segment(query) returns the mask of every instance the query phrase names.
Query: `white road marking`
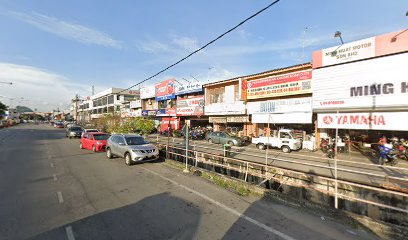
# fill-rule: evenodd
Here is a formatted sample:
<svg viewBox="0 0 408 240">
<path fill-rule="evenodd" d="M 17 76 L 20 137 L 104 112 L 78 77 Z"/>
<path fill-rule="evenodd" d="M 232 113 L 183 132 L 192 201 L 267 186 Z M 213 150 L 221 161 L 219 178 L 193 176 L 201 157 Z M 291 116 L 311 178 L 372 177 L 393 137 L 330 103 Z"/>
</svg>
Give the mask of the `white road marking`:
<svg viewBox="0 0 408 240">
<path fill-rule="evenodd" d="M 64 200 L 61 192 L 59 191 L 57 192 L 58 200 L 60 204 L 64 202 Z"/>
<path fill-rule="evenodd" d="M 50 167 L 52 167 L 53 169 L 54 165 L 53 163 L 52 163 L 50 163 Z"/>
<path fill-rule="evenodd" d="M 66 230 L 67 239 L 70 240 L 75 240 L 75 237 L 71 226 L 69 226 L 65 228 Z"/>
<path fill-rule="evenodd" d="M 280 237 L 283 239 L 288 240 L 295 240 L 295 239 L 281 232 L 262 223 L 239 212 L 215 200 L 204 194 L 199 192 L 179 183 L 164 176 L 154 171 L 148 169 L 144 167 L 140 167 L 143 169 L 169 182 L 197 195 L 206 200 L 212 203 L 237 216 L 250 222 L 259 227 Z"/>
<path fill-rule="evenodd" d="M 56 181 L 57 181 L 57 178 L 56 174 L 53 174 L 53 180 Z"/>
</svg>

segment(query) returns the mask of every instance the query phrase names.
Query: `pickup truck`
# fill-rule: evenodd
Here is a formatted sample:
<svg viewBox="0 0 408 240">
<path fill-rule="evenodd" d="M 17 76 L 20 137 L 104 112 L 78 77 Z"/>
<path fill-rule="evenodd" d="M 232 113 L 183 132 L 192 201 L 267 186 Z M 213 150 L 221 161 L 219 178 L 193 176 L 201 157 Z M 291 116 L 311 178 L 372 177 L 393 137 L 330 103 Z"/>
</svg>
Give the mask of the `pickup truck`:
<svg viewBox="0 0 408 240">
<path fill-rule="evenodd" d="M 264 137 L 252 138 L 252 143 L 256 145 L 258 149 L 263 150 L 268 146 L 281 149 L 284 153 L 288 153 L 292 151 L 293 150 L 297 150 L 301 149 L 302 145 L 302 143 L 301 139 L 295 139 L 293 130 L 285 129 L 280 129 L 274 136 L 266 137 Z"/>
</svg>

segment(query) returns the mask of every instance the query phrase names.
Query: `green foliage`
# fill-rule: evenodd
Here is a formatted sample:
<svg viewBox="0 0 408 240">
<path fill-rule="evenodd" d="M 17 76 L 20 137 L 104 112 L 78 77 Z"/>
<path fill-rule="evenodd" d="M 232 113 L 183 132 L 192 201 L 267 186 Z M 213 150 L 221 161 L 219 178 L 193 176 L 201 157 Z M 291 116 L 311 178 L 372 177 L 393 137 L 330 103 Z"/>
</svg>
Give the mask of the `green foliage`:
<svg viewBox="0 0 408 240">
<path fill-rule="evenodd" d="M 155 129 L 155 125 L 153 120 L 148 118 L 140 117 L 126 119 L 122 119 L 119 115 L 108 115 L 108 114 L 103 117 L 93 121 L 92 124 L 103 131 L 110 133 L 130 133 L 147 134 L 152 133 Z"/>
<path fill-rule="evenodd" d="M 182 132 L 179 130 L 173 130 L 173 137 L 181 137 L 182 136 Z"/>
<path fill-rule="evenodd" d="M 2 119 L 2 115 L 5 114 L 6 109 L 7 111 L 7 106 L 1 102 L 0 103 L 0 119 Z"/>
</svg>

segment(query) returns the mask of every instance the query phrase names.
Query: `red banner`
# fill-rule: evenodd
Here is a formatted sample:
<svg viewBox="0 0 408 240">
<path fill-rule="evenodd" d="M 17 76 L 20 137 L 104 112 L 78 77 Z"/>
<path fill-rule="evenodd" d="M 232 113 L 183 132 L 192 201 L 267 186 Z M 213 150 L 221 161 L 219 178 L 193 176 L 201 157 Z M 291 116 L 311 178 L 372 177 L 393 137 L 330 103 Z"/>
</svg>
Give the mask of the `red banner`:
<svg viewBox="0 0 408 240">
<path fill-rule="evenodd" d="M 164 100 L 173 99 L 175 98 L 175 92 L 174 83 L 175 79 L 168 79 L 155 85 L 156 91 L 156 101 L 160 101 Z"/>
</svg>

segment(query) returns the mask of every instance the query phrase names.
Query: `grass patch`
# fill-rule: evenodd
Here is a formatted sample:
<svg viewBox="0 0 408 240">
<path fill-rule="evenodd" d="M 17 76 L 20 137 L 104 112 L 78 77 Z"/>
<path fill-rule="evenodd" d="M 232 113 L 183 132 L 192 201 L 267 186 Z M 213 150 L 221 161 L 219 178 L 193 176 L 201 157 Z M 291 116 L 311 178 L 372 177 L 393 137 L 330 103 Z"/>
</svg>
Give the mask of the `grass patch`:
<svg viewBox="0 0 408 240">
<path fill-rule="evenodd" d="M 249 188 L 243 184 L 224 178 L 220 176 L 214 175 L 204 172 L 202 172 L 202 177 L 206 179 L 223 188 L 234 191 L 235 192 L 241 196 L 249 196 L 249 195 L 251 192 Z"/>
</svg>

